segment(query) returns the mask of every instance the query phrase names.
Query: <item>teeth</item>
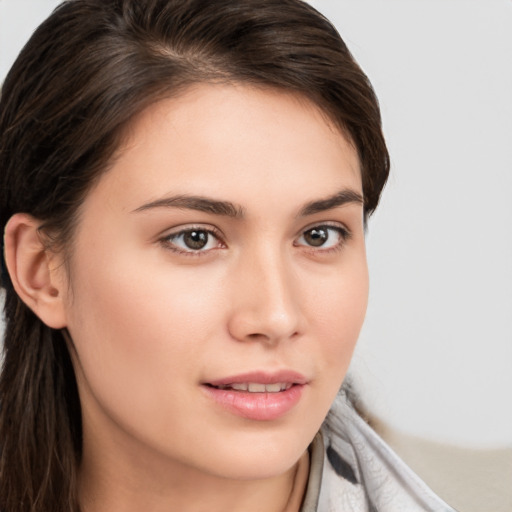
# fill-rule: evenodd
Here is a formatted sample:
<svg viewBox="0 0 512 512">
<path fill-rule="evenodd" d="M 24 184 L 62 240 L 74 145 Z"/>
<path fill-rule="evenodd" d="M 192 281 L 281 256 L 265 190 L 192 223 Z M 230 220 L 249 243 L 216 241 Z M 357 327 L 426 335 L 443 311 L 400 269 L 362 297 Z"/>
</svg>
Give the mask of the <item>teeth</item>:
<svg viewBox="0 0 512 512">
<path fill-rule="evenodd" d="M 292 387 L 292 383 L 274 383 L 270 384 L 254 383 L 235 383 L 228 385 L 222 385 L 217 387 L 224 390 L 231 389 L 237 391 L 247 391 L 253 393 L 275 393 L 286 390 Z"/>
<path fill-rule="evenodd" d="M 249 383 L 248 386 L 248 391 L 252 393 L 258 393 L 265 392 L 266 390 L 266 386 L 265 384 L 255 383 Z"/>
<path fill-rule="evenodd" d="M 275 384 L 271 384 L 265 385 L 265 391 L 268 392 L 273 393 L 280 392 L 282 387 L 281 383 L 273 383 Z"/>
<path fill-rule="evenodd" d="M 246 383 L 235 383 L 237 384 L 232 384 L 230 387 L 235 390 L 240 391 L 247 391 L 248 389 L 248 384 Z"/>
</svg>

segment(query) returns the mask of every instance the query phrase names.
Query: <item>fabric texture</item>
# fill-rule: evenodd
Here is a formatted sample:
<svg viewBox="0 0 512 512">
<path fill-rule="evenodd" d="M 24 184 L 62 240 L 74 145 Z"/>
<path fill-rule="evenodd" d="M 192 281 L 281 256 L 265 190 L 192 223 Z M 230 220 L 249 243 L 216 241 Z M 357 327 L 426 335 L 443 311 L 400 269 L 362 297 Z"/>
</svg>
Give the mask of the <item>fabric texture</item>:
<svg viewBox="0 0 512 512">
<path fill-rule="evenodd" d="M 405 464 L 367 424 L 354 409 L 343 390 L 337 398 L 321 430 L 314 440 L 310 448 L 310 471 L 307 490 L 302 507 L 300 512 L 456 512 L 437 496 Z"/>
</svg>

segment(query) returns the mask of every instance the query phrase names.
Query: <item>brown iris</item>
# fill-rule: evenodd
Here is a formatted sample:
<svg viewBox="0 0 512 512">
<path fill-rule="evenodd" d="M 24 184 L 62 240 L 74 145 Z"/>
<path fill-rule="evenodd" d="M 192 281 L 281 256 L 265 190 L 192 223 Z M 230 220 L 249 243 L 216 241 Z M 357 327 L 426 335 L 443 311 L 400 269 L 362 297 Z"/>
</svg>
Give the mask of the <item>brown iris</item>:
<svg viewBox="0 0 512 512">
<path fill-rule="evenodd" d="M 317 227 L 306 231 L 303 235 L 304 239 L 310 246 L 317 247 L 322 246 L 328 239 L 329 234 L 327 229 L 321 227 Z"/>
<path fill-rule="evenodd" d="M 205 231 L 194 230 L 192 231 L 188 231 L 183 234 L 183 240 L 185 245 L 190 249 L 198 250 L 203 248 L 207 245 L 209 234 Z"/>
</svg>

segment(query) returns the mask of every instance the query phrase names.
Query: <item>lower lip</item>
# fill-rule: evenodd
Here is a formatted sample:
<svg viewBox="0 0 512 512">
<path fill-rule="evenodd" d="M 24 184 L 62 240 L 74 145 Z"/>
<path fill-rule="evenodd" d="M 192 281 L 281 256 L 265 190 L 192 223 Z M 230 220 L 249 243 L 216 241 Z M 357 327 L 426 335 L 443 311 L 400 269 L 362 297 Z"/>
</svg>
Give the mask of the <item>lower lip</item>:
<svg viewBox="0 0 512 512">
<path fill-rule="evenodd" d="M 218 403 L 229 411 L 237 415 L 251 420 L 266 421 L 275 420 L 283 416 L 293 408 L 299 402 L 305 385 L 299 385 L 297 384 L 284 391 L 273 393 L 266 392 L 258 393 L 253 393 L 228 389 L 220 389 L 208 386 L 202 386 L 208 395 Z"/>
</svg>

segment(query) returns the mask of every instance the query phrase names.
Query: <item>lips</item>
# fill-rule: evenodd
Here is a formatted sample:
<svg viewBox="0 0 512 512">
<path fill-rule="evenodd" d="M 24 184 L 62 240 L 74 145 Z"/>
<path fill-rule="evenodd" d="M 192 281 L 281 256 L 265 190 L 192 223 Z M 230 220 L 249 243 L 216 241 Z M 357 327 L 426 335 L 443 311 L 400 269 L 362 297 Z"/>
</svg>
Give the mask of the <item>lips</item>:
<svg viewBox="0 0 512 512">
<path fill-rule="evenodd" d="M 224 389 L 222 390 L 231 389 L 237 391 L 246 391 L 252 393 L 265 393 L 263 392 L 274 393 L 284 391 L 290 388 L 294 384 L 286 382 L 282 382 L 267 384 L 253 382 L 245 383 L 234 383 L 225 385 L 215 386 L 218 389 Z"/>
<path fill-rule="evenodd" d="M 212 399 L 224 410 L 247 419 L 259 421 L 268 421 L 275 420 L 284 416 L 299 403 L 308 380 L 301 374 L 291 371 L 282 371 L 276 373 L 254 372 L 218 379 L 204 383 L 202 387 L 208 396 Z"/>
<path fill-rule="evenodd" d="M 277 372 L 270 372 L 258 371 L 245 373 L 213 380 L 207 382 L 205 383 L 215 387 L 232 386 L 235 384 L 247 384 L 251 383 L 258 384 L 297 384 L 302 385 L 307 383 L 307 378 L 301 374 L 297 372 L 289 370 L 284 370 Z"/>
</svg>

